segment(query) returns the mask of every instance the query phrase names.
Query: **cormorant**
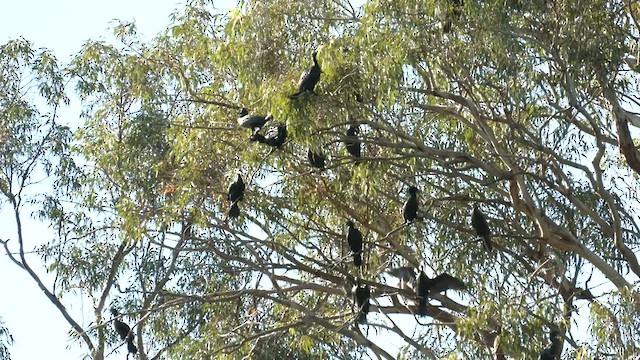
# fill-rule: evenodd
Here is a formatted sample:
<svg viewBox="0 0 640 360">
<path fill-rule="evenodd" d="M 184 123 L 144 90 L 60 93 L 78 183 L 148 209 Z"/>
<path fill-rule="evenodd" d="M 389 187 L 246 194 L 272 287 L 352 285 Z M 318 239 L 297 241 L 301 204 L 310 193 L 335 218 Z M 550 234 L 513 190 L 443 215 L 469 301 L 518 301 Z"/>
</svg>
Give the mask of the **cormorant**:
<svg viewBox="0 0 640 360">
<path fill-rule="evenodd" d="M 549 333 L 549 337 L 551 342 L 551 346 L 543 350 L 540 355 L 539 360 L 558 360 L 562 352 L 562 339 L 560 336 L 560 332 L 552 328 Z"/>
<path fill-rule="evenodd" d="M 366 324 L 366 317 L 369 312 L 370 308 L 370 287 L 366 284 L 362 285 L 360 280 L 358 277 L 357 281 L 357 285 L 354 287 L 353 292 L 354 300 L 358 310 L 357 320 L 359 324 Z"/>
<path fill-rule="evenodd" d="M 422 219 L 417 215 L 418 206 L 418 202 L 417 193 L 420 191 L 416 187 L 412 186 L 408 188 L 409 197 L 405 203 L 403 209 L 403 217 L 406 223 L 410 223 L 416 220 Z"/>
<path fill-rule="evenodd" d="M 362 234 L 354 225 L 353 221 L 349 220 L 346 224 L 348 226 L 347 241 L 352 253 L 354 261 L 354 265 L 358 267 L 362 265 L 362 257 L 363 241 Z"/>
<path fill-rule="evenodd" d="M 326 158 L 322 155 L 315 153 L 309 148 L 307 154 L 308 159 L 311 166 L 315 168 L 323 169 L 325 168 L 325 164 Z"/>
<path fill-rule="evenodd" d="M 238 111 L 240 116 L 237 120 L 238 125 L 245 128 L 251 129 L 254 133 L 263 127 L 268 121 L 272 119 L 271 113 L 265 116 L 255 115 L 250 115 L 246 108 L 243 108 Z"/>
<path fill-rule="evenodd" d="M 359 127 L 356 125 L 350 125 L 346 133 L 347 140 L 345 140 L 345 146 L 349 154 L 354 158 L 356 163 L 359 163 L 359 158 L 361 158 L 361 143 L 358 139 L 357 135 L 359 134 Z"/>
<path fill-rule="evenodd" d="M 287 130 L 285 125 L 281 124 L 277 124 L 276 126 L 269 128 L 264 136 L 261 134 L 255 133 L 251 136 L 250 140 L 262 143 L 272 147 L 279 148 L 283 145 L 286 139 L 287 135 Z"/>
<path fill-rule="evenodd" d="M 482 239 L 484 248 L 491 254 L 493 247 L 491 240 L 491 234 L 488 223 L 484 215 L 477 206 L 474 206 L 471 219 L 472 226 L 476 233 L 476 235 Z"/>
<path fill-rule="evenodd" d="M 137 348 L 134 343 L 134 335 L 129 326 L 125 323 L 119 319 L 120 315 L 116 309 L 111 309 L 111 312 L 114 317 L 114 328 L 122 340 L 127 340 L 127 348 L 129 353 L 136 354 L 137 352 Z"/>
<path fill-rule="evenodd" d="M 431 293 L 440 293 L 450 289 L 457 290 L 461 290 L 466 289 L 466 285 L 460 280 L 446 273 L 443 273 L 430 280 L 422 270 L 417 280 L 417 285 L 416 294 L 419 300 L 419 307 L 418 312 L 420 316 L 426 316 L 427 312 L 427 296 Z"/>
<path fill-rule="evenodd" d="M 237 218 L 240 214 L 240 210 L 237 202 L 233 202 L 230 207 L 228 211 L 228 214 L 229 218 Z"/>
<path fill-rule="evenodd" d="M 422 317 L 427 315 L 427 297 L 429 293 L 429 286 L 428 288 L 429 278 L 421 271 L 417 281 L 416 295 L 417 295 L 419 301 L 418 314 Z"/>
<path fill-rule="evenodd" d="M 321 74 L 321 69 L 319 64 L 317 60 L 317 50 L 312 53 L 313 63 L 315 64 L 304 71 L 299 80 L 298 87 L 298 92 L 289 96 L 290 99 L 296 99 L 300 96 L 306 92 L 314 93 L 314 89 L 317 83 L 319 82 Z"/>
<path fill-rule="evenodd" d="M 242 200 L 244 195 L 245 185 L 242 178 L 240 174 L 238 174 L 237 177 L 236 181 L 234 182 L 229 186 L 227 199 L 232 203 L 234 203 Z"/>
</svg>

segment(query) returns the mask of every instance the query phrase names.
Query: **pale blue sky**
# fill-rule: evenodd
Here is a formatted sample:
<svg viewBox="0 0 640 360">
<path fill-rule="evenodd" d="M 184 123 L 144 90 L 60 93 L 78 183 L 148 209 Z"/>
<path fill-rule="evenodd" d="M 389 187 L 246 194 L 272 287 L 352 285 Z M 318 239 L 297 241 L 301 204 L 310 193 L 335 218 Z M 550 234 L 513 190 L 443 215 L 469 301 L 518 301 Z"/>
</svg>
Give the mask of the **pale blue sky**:
<svg viewBox="0 0 640 360">
<path fill-rule="evenodd" d="M 37 47 L 45 47 L 51 50 L 62 63 L 67 63 L 87 39 L 98 39 L 111 40 L 109 26 L 113 19 L 135 20 L 139 31 L 146 39 L 165 29 L 169 22 L 169 14 L 185 2 L 177 0 L 121 0 L 99 1 L 69 0 L 25 0 L 15 1 L 3 0 L 0 15 L 0 44 L 21 36 L 30 41 Z M 26 274 L 10 263 L 9 259 L 0 252 L 0 315 L 14 337 L 15 343 L 10 349 L 13 360 L 52 359 L 80 359 L 87 350 L 70 342 L 68 335 L 69 326 L 56 309 Z M 30 221 L 24 225 L 29 247 L 40 244 L 50 236 L 46 227 Z M 3 231 L 0 237 L 16 239 L 11 214 L 4 205 L 4 211 L 0 211 L 0 227 Z M 66 299 L 65 304 L 72 314 L 82 314 L 90 310 L 92 304 L 78 300 Z M 72 97 L 72 105 L 61 113 L 62 121 L 69 122 L 78 118 L 79 102 Z M 224 0 L 216 3 L 220 9 L 235 4 L 235 0 Z M 124 359 L 126 354 L 122 350 L 109 358 Z M 77 318 L 81 325 L 86 325 L 91 319 Z M 30 218 L 29 214 L 24 214 L 25 219 Z M 31 257 L 35 264 L 38 258 Z"/>
</svg>

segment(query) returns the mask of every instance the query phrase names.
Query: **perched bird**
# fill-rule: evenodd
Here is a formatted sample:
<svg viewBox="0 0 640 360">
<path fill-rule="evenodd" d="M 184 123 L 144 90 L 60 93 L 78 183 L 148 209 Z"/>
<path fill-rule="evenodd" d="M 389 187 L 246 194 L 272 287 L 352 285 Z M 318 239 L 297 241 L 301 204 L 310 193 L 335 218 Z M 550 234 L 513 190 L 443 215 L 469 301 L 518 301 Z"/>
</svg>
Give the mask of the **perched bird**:
<svg viewBox="0 0 640 360">
<path fill-rule="evenodd" d="M 356 125 L 350 125 L 346 133 L 347 140 L 345 140 L 345 146 L 348 152 L 352 157 L 356 159 L 355 162 L 359 164 L 359 158 L 361 158 L 361 143 L 357 136 L 359 133 L 359 127 Z"/>
<path fill-rule="evenodd" d="M 358 309 L 358 313 L 357 320 L 359 324 L 366 324 L 366 317 L 369 312 L 370 308 L 370 287 L 366 284 L 362 285 L 360 280 L 358 277 L 357 281 L 357 285 L 353 289 L 354 301 Z"/>
<path fill-rule="evenodd" d="M 319 82 L 321 74 L 321 69 L 319 64 L 317 60 L 317 55 L 318 51 L 317 50 L 312 53 L 312 57 L 314 64 L 303 72 L 299 80 L 298 86 L 298 90 L 296 93 L 289 96 L 290 99 L 296 99 L 306 92 L 314 93 L 314 89 L 317 83 Z"/>
<path fill-rule="evenodd" d="M 562 352 L 562 340 L 560 332 L 552 328 L 549 333 L 549 337 L 551 342 L 551 346 L 543 350 L 540 355 L 539 360 L 556 360 L 560 359 L 560 356 Z"/>
<path fill-rule="evenodd" d="M 483 242 L 483 245 L 487 252 L 491 253 L 493 248 L 491 240 L 491 234 L 488 223 L 484 215 L 477 206 L 474 206 L 471 219 L 471 224 L 475 231 L 477 236 L 481 238 Z"/>
<path fill-rule="evenodd" d="M 309 163 L 312 167 L 320 169 L 324 169 L 325 167 L 325 163 L 326 159 L 325 156 L 315 153 L 309 148 L 307 154 L 308 159 Z"/>
<path fill-rule="evenodd" d="M 254 133 L 258 130 L 262 128 L 268 121 L 272 119 L 271 113 L 265 116 L 255 115 L 250 115 L 246 108 L 243 108 L 238 111 L 240 116 L 237 120 L 238 125 L 245 128 L 251 129 Z"/>
<path fill-rule="evenodd" d="M 276 125 L 268 129 L 265 135 L 255 133 L 251 136 L 250 140 L 262 143 L 272 147 L 279 148 L 283 145 L 286 139 L 287 135 L 287 130 L 285 125 L 281 124 Z"/>
<path fill-rule="evenodd" d="M 118 318 L 122 317 L 116 309 L 111 309 L 111 312 L 114 317 L 114 328 L 122 340 L 126 340 L 127 344 L 128 352 L 133 354 L 137 354 L 137 348 L 134 343 L 134 335 L 129 326 Z"/>
<path fill-rule="evenodd" d="M 402 289 L 408 290 L 415 291 L 416 287 L 416 279 L 415 268 L 408 266 L 403 267 L 393 268 L 387 271 L 387 273 L 394 277 L 398 278 L 398 287 Z"/>
<path fill-rule="evenodd" d="M 406 201 L 403 207 L 403 217 L 406 223 L 410 223 L 416 220 L 422 219 L 417 215 L 418 206 L 418 202 L 417 193 L 420 191 L 416 187 L 412 186 L 408 188 L 409 197 Z"/>
<path fill-rule="evenodd" d="M 347 227 L 348 225 L 347 241 L 352 253 L 354 261 L 354 265 L 358 267 L 362 265 L 362 259 L 363 239 L 362 234 L 354 225 L 353 221 L 350 220 L 346 222 Z"/>
<path fill-rule="evenodd" d="M 427 315 L 427 297 L 429 293 L 428 281 L 429 281 L 428 277 L 421 271 L 417 281 L 416 295 L 417 295 L 419 301 L 418 312 L 419 316 L 423 317 Z"/>
<path fill-rule="evenodd" d="M 229 218 L 235 218 L 239 217 L 240 213 L 240 210 L 237 202 L 233 202 L 230 207 L 228 211 L 228 214 Z"/>
<path fill-rule="evenodd" d="M 242 200 L 244 195 L 245 185 L 242 178 L 238 173 L 236 181 L 229 186 L 227 199 L 232 203 L 235 203 Z"/>
<path fill-rule="evenodd" d="M 186 220 L 186 221 L 182 222 L 182 227 L 181 231 L 182 237 L 181 235 L 182 240 L 186 240 L 191 238 L 192 234 L 193 222 L 193 216 L 189 216 Z"/>
<path fill-rule="evenodd" d="M 461 290 L 466 289 L 466 285 L 460 280 L 446 273 L 442 273 L 431 280 L 422 270 L 417 280 L 417 285 L 416 294 L 419 300 L 419 308 L 418 312 L 420 316 L 426 316 L 427 297 L 431 293 L 440 293 L 450 289 L 457 290 Z"/>
</svg>

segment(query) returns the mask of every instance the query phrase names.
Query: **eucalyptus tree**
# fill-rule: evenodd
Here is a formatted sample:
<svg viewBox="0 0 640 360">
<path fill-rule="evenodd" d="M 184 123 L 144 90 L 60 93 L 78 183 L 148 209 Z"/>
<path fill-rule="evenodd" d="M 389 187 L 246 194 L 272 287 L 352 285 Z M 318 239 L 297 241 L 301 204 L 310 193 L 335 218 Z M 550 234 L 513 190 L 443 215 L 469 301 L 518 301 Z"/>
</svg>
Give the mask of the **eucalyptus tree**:
<svg viewBox="0 0 640 360">
<path fill-rule="evenodd" d="M 118 345 L 105 314 L 113 303 L 131 318 L 139 358 L 357 358 L 363 355 L 380 358 L 533 358 L 552 346 L 570 356 L 627 358 L 638 354 L 638 265 L 637 181 L 640 156 L 633 140 L 638 119 L 637 3 L 628 1 L 369 1 L 358 4 L 340 0 L 241 1 L 237 9 L 220 15 L 210 1 L 193 1 L 175 15 L 167 31 L 146 44 L 137 39 L 134 24 L 122 23 L 115 29 L 121 45 L 89 41 L 69 69 L 85 105 L 85 122 L 77 134 L 77 156 L 83 158 L 82 184 L 61 195 L 79 205 L 57 204 L 54 221 L 61 236 L 41 250 L 58 275 L 57 288 L 64 294 L 78 288 L 95 301 L 93 325 L 79 332 L 96 360 Z M 415 288 L 395 286 L 385 271 L 407 265 L 433 275 L 447 273 L 464 283 L 465 291 L 428 294 L 427 318 L 419 317 Z M 253 143 L 236 123 L 241 108 L 272 115 L 272 122 L 286 125 L 287 139 L 276 149 Z M 313 52 L 322 72 L 312 92 L 290 99 Z M 240 174 L 246 184 L 240 217 L 228 218 L 227 185 Z M 363 235 L 362 267 L 354 267 L 345 237 L 347 219 L 355 222 Z M 473 207 L 481 209 L 488 221 L 493 252 L 485 252 L 470 222 Z M 358 323 L 351 290 L 357 283 L 370 288 L 371 304 L 365 325 Z M 413 185 L 420 193 L 419 221 L 405 223 L 402 213 L 405 194 Z M 320 148 L 327 159 L 323 170 L 309 166 L 307 151 Z M 354 160 L 344 143 L 359 144 L 360 156 Z M 348 129 L 360 129 L 356 136 L 344 136 Z"/>
</svg>

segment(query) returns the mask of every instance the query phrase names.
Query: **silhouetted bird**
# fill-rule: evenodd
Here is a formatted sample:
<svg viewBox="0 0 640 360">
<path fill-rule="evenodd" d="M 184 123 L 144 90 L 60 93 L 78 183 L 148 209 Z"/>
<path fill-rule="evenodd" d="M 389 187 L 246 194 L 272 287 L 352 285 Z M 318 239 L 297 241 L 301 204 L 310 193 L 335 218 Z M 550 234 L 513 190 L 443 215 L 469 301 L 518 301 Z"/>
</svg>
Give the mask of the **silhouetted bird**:
<svg viewBox="0 0 640 360">
<path fill-rule="evenodd" d="M 244 195 L 245 185 L 242 178 L 240 174 L 238 174 L 237 177 L 236 181 L 232 183 L 229 187 L 228 191 L 228 195 L 227 199 L 232 203 L 235 203 L 242 200 Z"/>
<path fill-rule="evenodd" d="M 429 293 L 429 289 L 428 284 L 429 280 L 427 276 L 421 271 L 417 281 L 416 295 L 417 295 L 419 301 L 418 312 L 419 316 L 427 316 L 427 298 Z"/>
<path fill-rule="evenodd" d="M 487 252 L 491 253 L 493 248 L 491 240 L 491 234 L 488 223 L 484 215 L 477 206 L 474 206 L 471 219 L 472 226 L 475 231 L 477 236 L 481 238 L 483 242 L 483 245 Z"/>
<path fill-rule="evenodd" d="M 362 234 L 354 225 L 353 221 L 349 220 L 346 224 L 348 226 L 347 241 L 352 253 L 354 261 L 354 265 L 358 267 L 362 265 L 362 257 L 363 241 Z"/>
<path fill-rule="evenodd" d="M 551 346 L 542 351 L 539 358 L 541 360 L 559 360 L 562 352 L 562 337 L 561 339 L 560 334 L 557 330 L 553 329 L 549 333 L 549 337 L 551 342 Z"/>
<path fill-rule="evenodd" d="M 111 312 L 114 317 L 114 328 L 118 334 L 121 340 L 127 340 L 127 344 L 128 352 L 135 354 L 137 353 L 137 348 L 134 343 L 134 335 L 129 326 L 118 318 L 122 317 L 116 309 L 111 309 Z"/>
<path fill-rule="evenodd" d="M 237 120 L 238 125 L 245 128 L 252 129 L 253 132 L 255 132 L 261 128 L 272 118 L 271 113 L 266 116 L 254 115 L 249 115 L 247 108 L 241 108 L 239 112 L 240 117 Z"/>
<path fill-rule="evenodd" d="M 409 197 L 405 203 L 403 209 L 403 216 L 405 223 L 409 223 L 421 219 L 417 214 L 418 206 L 418 202 L 417 193 L 420 191 L 416 187 L 412 186 L 408 188 Z"/>
<path fill-rule="evenodd" d="M 357 320 L 359 324 L 366 324 L 366 317 L 369 312 L 370 308 L 370 287 L 366 284 L 362 285 L 360 280 L 358 277 L 357 284 L 353 290 L 353 294 L 355 303 L 358 309 L 358 313 Z"/>
<path fill-rule="evenodd" d="M 262 143 L 272 147 L 279 148 L 283 145 L 286 139 L 287 135 L 287 131 L 286 126 L 282 124 L 279 124 L 270 128 L 269 128 L 264 136 L 261 134 L 256 133 L 251 136 L 250 140 Z"/>
<path fill-rule="evenodd" d="M 228 211 L 228 214 L 229 218 L 235 218 L 239 217 L 240 213 L 240 210 L 237 202 L 233 202 L 230 207 Z"/>
<path fill-rule="evenodd" d="M 310 165 L 315 168 L 323 169 L 325 168 L 325 164 L 326 158 L 323 156 L 319 154 L 315 153 L 310 149 L 309 148 L 307 154 L 308 160 Z"/>
<path fill-rule="evenodd" d="M 319 82 L 321 74 L 321 69 L 319 64 L 317 60 L 317 50 L 312 53 L 313 63 L 315 64 L 304 71 L 299 80 L 298 86 L 298 90 L 296 93 L 289 96 L 290 99 L 296 99 L 300 96 L 306 92 L 314 93 L 314 89 L 317 83 Z"/>
<path fill-rule="evenodd" d="M 194 218 L 190 217 L 186 221 L 182 223 L 182 227 L 181 231 L 182 235 L 181 238 L 184 240 L 190 239 L 192 235 L 193 219 Z"/>
<path fill-rule="evenodd" d="M 402 289 L 408 290 L 415 291 L 416 287 L 416 278 L 415 269 L 412 267 L 407 266 L 403 267 L 393 268 L 387 271 L 388 274 L 395 277 L 399 280 L 398 287 Z"/>
<path fill-rule="evenodd" d="M 356 163 L 359 163 L 359 158 L 361 158 L 361 143 L 357 136 L 359 133 L 359 127 L 356 125 L 350 125 L 346 133 L 345 147 L 350 155 L 354 158 Z"/>
<path fill-rule="evenodd" d="M 430 280 L 422 270 L 417 280 L 417 287 L 416 294 L 419 300 L 419 307 L 418 312 L 420 316 L 426 316 L 427 298 L 430 293 L 440 293 L 451 289 L 456 290 L 461 290 L 466 289 L 466 285 L 460 280 L 446 273 L 443 273 Z"/>
</svg>

